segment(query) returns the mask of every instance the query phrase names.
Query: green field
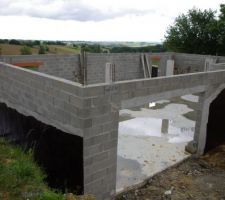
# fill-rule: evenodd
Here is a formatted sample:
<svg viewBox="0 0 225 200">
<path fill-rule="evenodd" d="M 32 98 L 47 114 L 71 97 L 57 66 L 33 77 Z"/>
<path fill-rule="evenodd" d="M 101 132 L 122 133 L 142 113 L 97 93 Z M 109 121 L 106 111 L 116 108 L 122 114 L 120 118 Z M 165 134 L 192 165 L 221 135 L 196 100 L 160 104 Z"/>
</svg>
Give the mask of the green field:
<svg viewBox="0 0 225 200">
<path fill-rule="evenodd" d="M 70 46 L 56 45 L 47 45 L 47 46 L 49 50 L 48 52 L 47 50 L 45 54 L 75 54 L 80 52 L 80 50 L 79 48 L 75 48 Z M 22 45 L 4 44 L 0 44 L 0 55 L 20 55 L 21 53 L 20 49 L 24 46 Z M 38 54 L 39 50 L 39 46 L 34 46 L 30 48 L 32 49 L 31 50 L 32 54 Z"/>
<path fill-rule="evenodd" d="M 167 50 L 161 44 L 157 43 L 145 42 L 103 42 L 81 41 L 53 41 L 23 40 L 19 40 L 13 39 L 9 40 L 5 39 L 0 39 L 0 55 L 15 55 L 46 54 L 73 54 L 80 53 L 82 48 L 85 52 L 92 53 L 129 53 L 134 52 L 132 53 L 145 52 L 163 52 Z"/>
</svg>

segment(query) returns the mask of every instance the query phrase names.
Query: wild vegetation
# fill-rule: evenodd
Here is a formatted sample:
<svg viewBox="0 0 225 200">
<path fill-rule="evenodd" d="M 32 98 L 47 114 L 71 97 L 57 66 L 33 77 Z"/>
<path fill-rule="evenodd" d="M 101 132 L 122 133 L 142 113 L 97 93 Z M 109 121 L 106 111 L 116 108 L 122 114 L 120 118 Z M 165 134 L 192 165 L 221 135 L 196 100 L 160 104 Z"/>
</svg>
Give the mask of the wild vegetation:
<svg viewBox="0 0 225 200">
<path fill-rule="evenodd" d="M 165 38 L 164 46 L 168 49 L 172 51 L 179 52 L 191 53 L 204 54 L 221 55 L 225 55 L 225 47 L 224 49 L 225 43 L 225 4 L 220 4 L 220 12 L 217 18 L 216 12 L 211 10 L 201 10 L 196 8 L 189 10 L 187 14 L 182 14 L 176 18 L 174 24 L 169 27 L 166 34 Z"/>
<path fill-rule="evenodd" d="M 59 191 L 55 191 L 50 189 L 44 181 L 46 176 L 34 161 L 32 151 L 27 152 L 25 153 L 21 148 L 11 145 L 3 139 L 0 139 L 0 200 L 23 200 L 27 199 L 32 200 L 94 200 L 94 197 L 88 196 L 82 196 L 78 197 L 71 194 L 63 194 Z"/>
<path fill-rule="evenodd" d="M 155 45 L 151 45 L 139 47 L 130 47 L 126 46 L 118 47 L 112 47 L 110 51 L 110 52 L 115 53 L 132 52 L 136 53 L 137 52 L 165 52 L 166 50 L 166 48 L 161 44 L 157 44 Z"/>
<path fill-rule="evenodd" d="M 22 40 L 10 39 L 12 40 L 4 39 L 0 39 L 0 55 L 17 55 L 21 54 L 22 55 L 41 54 L 66 54 L 77 53 L 81 50 L 77 48 L 72 46 L 68 46 L 65 42 L 57 41 L 49 41 L 29 40 Z"/>
<path fill-rule="evenodd" d="M 29 46 L 25 46 L 20 49 L 21 55 L 31 55 L 32 53 L 32 51 L 30 47 Z"/>
</svg>

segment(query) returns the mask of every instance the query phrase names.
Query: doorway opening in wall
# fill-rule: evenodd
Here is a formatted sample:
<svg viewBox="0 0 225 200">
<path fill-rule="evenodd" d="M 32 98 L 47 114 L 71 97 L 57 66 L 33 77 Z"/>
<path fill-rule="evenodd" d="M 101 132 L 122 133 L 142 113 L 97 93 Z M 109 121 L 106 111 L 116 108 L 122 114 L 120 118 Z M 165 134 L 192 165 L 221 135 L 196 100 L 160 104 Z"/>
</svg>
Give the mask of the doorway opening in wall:
<svg viewBox="0 0 225 200">
<path fill-rule="evenodd" d="M 59 190 L 63 192 L 71 192 L 75 194 L 83 194 L 83 139 L 80 137 L 66 133 L 52 126 L 43 123 L 37 120 L 33 117 L 23 115 L 15 110 L 8 107 L 6 104 L 0 103 L 0 137 L 3 137 L 11 143 L 17 145 L 21 146 L 24 151 L 32 150 L 34 157 L 34 159 L 41 168 L 42 168 L 46 175 L 46 182 L 51 188 Z"/>
<path fill-rule="evenodd" d="M 119 127 L 117 165 L 117 181 L 116 185 L 117 193 L 143 183 L 154 175 L 175 164 L 180 162 L 191 155 L 185 151 L 185 147 L 189 141 L 193 140 L 195 126 L 197 105 L 199 97 L 195 94 L 190 94 L 179 97 L 175 97 L 168 100 L 161 100 L 156 102 L 152 102 L 144 106 L 120 110 L 120 120 Z"/>
<path fill-rule="evenodd" d="M 223 148 L 225 149 L 225 120 L 224 116 L 225 110 L 225 88 L 213 101 L 210 105 L 209 112 L 207 128 L 206 144 L 205 149 L 205 153 L 209 151 L 214 149 L 219 146 L 224 146 Z"/>
<path fill-rule="evenodd" d="M 151 74 L 152 72 L 152 78 L 157 77 L 159 76 L 159 72 L 160 58 L 161 60 L 160 56 L 151 56 L 150 59 L 151 59 L 152 69 Z"/>
</svg>

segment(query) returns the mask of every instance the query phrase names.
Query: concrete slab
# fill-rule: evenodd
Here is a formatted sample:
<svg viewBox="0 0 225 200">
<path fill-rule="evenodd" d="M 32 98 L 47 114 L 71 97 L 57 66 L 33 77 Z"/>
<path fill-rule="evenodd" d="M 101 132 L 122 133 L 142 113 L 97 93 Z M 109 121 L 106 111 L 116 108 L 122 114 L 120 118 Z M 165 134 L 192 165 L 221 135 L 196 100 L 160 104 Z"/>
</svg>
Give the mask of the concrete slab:
<svg viewBox="0 0 225 200">
<path fill-rule="evenodd" d="M 143 108 L 139 111 L 125 110 L 121 110 L 120 114 L 129 116 L 128 120 L 120 122 L 119 127 L 118 152 L 117 169 L 117 181 L 116 188 L 117 192 L 123 191 L 125 189 L 134 185 L 142 183 L 146 179 L 176 163 L 181 161 L 189 156 L 184 149 L 187 142 L 192 140 L 194 132 L 195 122 L 184 117 L 183 114 L 184 114 L 193 110 L 182 104 L 167 104 L 164 108 L 155 110 Z M 162 119 L 168 119 L 169 123 L 168 134 L 161 133 Z"/>
<path fill-rule="evenodd" d="M 188 95 L 181 96 L 182 99 L 193 102 L 197 103 L 199 100 L 199 96 L 190 94 Z"/>
</svg>

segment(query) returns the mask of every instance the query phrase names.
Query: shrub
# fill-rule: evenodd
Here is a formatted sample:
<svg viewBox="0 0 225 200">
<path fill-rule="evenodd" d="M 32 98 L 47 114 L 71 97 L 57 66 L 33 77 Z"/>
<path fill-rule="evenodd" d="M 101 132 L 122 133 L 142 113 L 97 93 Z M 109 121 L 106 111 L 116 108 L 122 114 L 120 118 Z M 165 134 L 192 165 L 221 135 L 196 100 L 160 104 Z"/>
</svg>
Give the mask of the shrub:
<svg viewBox="0 0 225 200">
<path fill-rule="evenodd" d="M 46 52 L 46 48 L 42 45 L 40 45 L 39 48 L 39 54 L 45 54 Z"/>
<path fill-rule="evenodd" d="M 31 55 L 32 53 L 32 51 L 30 47 L 26 46 L 25 46 L 20 49 L 21 55 Z"/>
</svg>

